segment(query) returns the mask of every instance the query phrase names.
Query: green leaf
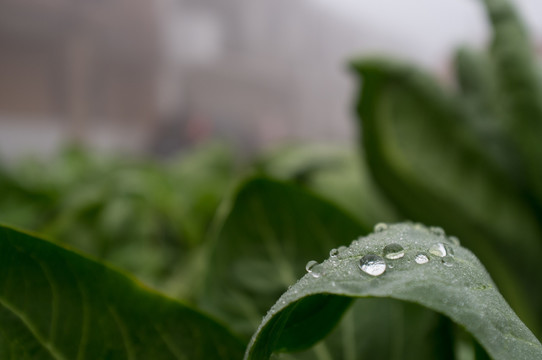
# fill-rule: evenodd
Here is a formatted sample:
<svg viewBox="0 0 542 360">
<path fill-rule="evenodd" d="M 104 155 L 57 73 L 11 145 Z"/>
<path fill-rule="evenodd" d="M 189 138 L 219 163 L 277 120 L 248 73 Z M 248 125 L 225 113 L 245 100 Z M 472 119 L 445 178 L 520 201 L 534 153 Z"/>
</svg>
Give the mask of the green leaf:
<svg viewBox="0 0 542 360">
<path fill-rule="evenodd" d="M 392 298 L 422 305 L 447 316 L 472 334 L 494 360 L 516 359 L 521 360 L 542 359 L 542 345 L 530 331 L 519 319 L 500 294 L 485 269 L 472 253 L 438 232 L 429 230 L 421 225 L 399 224 L 355 241 L 335 258 L 330 258 L 319 265 L 320 277 L 307 274 L 288 290 L 268 312 L 247 348 L 245 359 L 268 359 L 273 352 L 289 352 L 309 347 L 324 337 L 340 319 L 345 310 L 355 298 L 370 297 Z M 381 275 L 373 276 L 359 269 L 360 260 L 369 253 L 381 256 L 387 267 Z M 404 250 L 404 256 L 396 259 L 384 259 L 383 248 L 392 243 L 400 244 Z M 437 245 L 446 249 L 446 257 L 437 256 L 438 251 L 432 248 Z M 416 261 L 416 257 L 423 253 L 429 260 L 421 264 Z"/>
<path fill-rule="evenodd" d="M 464 124 L 477 136 L 479 143 L 483 144 L 486 153 L 491 161 L 505 173 L 513 182 L 518 182 L 518 161 L 506 132 L 502 116 L 503 110 L 499 95 L 499 91 L 492 62 L 486 53 L 467 48 L 460 48 L 456 53 L 454 64 L 455 72 L 460 91 L 459 96 L 461 102 L 469 116 L 469 121 Z"/>
<path fill-rule="evenodd" d="M 427 75 L 420 71 L 407 66 L 378 60 L 367 60 L 354 63 L 354 68 L 362 77 L 362 89 L 358 109 L 362 124 L 362 138 L 369 165 L 377 182 L 406 217 L 429 224 L 439 224 L 462 239 L 467 246 L 477 254 L 487 266 L 507 298 L 525 321 L 535 325 L 539 318 L 532 314 L 527 302 L 531 301 L 532 308 L 536 308 L 541 301 L 542 283 L 533 275 L 538 273 L 538 263 L 542 255 L 540 228 L 532 209 L 520 192 L 485 156 L 484 144 L 479 143 L 464 124 L 467 120 L 463 108 Z M 525 296 L 527 290 L 533 294 L 529 299 Z M 507 255 L 502 258 L 499 253 Z"/>
<path fill-rule="evenodd" d="M 542 135 L 542 85 L 538 71 L 538 61 L 534 47 L 526 29 L 512 4 L 506 0 L 483 0 L 493 28 L 493 35 L 491 47 L 491 57 L 496 74 L 497 83 L 500 91 L 500 100 L 502 104 L 505 127 L 519 155 L 518 160 L 523 170 L 522 174 L 537 200 L 539 209 L 542 205 L 542 148 L 539 143 Z"/>
<path fill-rule="evenodd" d="M 123 274 L 85 257 L 25 233 L 5 227 L 0 227 L 0 358 L 9 360 L 34 359 L 179 359 L 240 359 L 244 346 L 221 325 L 195 310 L 143 287 Z"/>
<path fill-rule="evenodd" d="M 208 262 L 208 274 L 207 285 L 202 300 L 202 305 L 209 311 L 224 319 L 233 326 L 235 331 L 249 337 L 261 321 L 261 317 L 287 287 L 304 273 L 307 261 L 311 259 L 325 259 L 330 249 L 369 231 L 355 220 L 326 201 L 304 190 L 296 185 L 264 178 L 253 178 L 243 183 L 236 195 L 232 207 L 224 221 Z"/>
</svg>

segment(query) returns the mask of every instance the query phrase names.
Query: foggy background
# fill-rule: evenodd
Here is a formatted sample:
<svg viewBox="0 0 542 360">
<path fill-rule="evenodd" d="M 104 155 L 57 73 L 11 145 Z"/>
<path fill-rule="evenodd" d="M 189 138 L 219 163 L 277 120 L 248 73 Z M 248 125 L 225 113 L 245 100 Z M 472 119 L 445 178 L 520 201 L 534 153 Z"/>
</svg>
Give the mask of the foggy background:
<svg viewBox="0 0 542 360">
<path fill-rule="evenodd" d="M 12 160 L 26 153 L 52 154 L 67 141 L 77 141 L 95 148 L 126 152 L 166 155 L 211 139 L 221 139 L 248 153 L 278 142 L 291 141 L 324 141 L 338 143 L 352 143 L 355 131 L 351 113 L 354 84 L 346 69 L 347 60 L 357 56 L 384 54 L 420 63 L 445 81 L 449 76 L 450 58 L 454 48 L 465 43 L 481 47 L 487 40 L 489 30 L 478 0 L 412 0 L 408 1 L 330 0 L 119 0 L 103 1 L 65 0 L 0 0 L 0 159 Z M 542 50 L 542 2 L 535 0 L 516 1 L 528 23 L 538 48 Z"/>
</svg>

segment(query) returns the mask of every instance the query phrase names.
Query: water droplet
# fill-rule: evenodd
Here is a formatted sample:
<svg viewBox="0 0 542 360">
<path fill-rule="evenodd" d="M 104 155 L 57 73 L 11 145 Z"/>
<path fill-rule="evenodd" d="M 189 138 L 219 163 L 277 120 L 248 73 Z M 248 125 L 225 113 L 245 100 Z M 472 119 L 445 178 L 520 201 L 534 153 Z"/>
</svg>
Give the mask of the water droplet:
<svg viewBox="0 0 542 360">
<path fill-rule="evenodd" d="M 338 249 L 339 253 L 343 253 L 346 249 L 347 251 L 347 247 L 345 246 L 340 246 Z"/>
<path fill-rule="evenodd" d="M 307 272 L 313 276 L 314 278 L 318 278 L 321 276 L 320 267 L 320 266 L 317 261 L 313 260 L 312 260 L 307 263 L 305 268 Z"/>
<path fill-rule="evenodd" d="M 337 258 L 338 254 L 339 254 L 339 250 L 335 248 L 334 248 L 330 250 L 329 254 L 331 258 Z"/>
<path fill-rule="evenodd" d="M 418 264 L 424 264 L 428 262 L 429 260 L 428 256 L 424 253 L 420 253 L 415 256 L 415 262 Z"/>
<path fill-rule="evenodd" d="M 432 245 L 428 250 L 430 254 L 440 257 L 443 257 L 448 255 L 452 256 L 453 254 L 453 250 L 448 244 L 440 243 L 440 242 Z"/>
<path fill-rule="evenodd" d="M 391 269 L 394 268 L 394 267 L 393 263 L 390 263 L 386 265 Z"/>
<path fill-rule="evenodd" d="M 449 238 L 448 236 L 448 241 L 454 245 L 456 246 L 460 246 L 460 240 L 455 236 L 450 236 Z"/>
<path fill-rule="evenodd" d="M 445 236 L 445 232 L 441 227 L 437 227 L 434 226 L 429 228 L 429 230 L 434 234 L 438 236 Z"/>
<path fill-rule="evenodd" d="M 375 254 L 366 254 L 360 261 L 359 266 L 362 271 L 370 275 L 374 276 L 378 276 L 385 272 L 386 268 L 386 264 L 383 258 Z"/>
<path fill-rule="evenodd" d="M 455 261 L 453 257 L 451 256 L 444 256 L 441 260 L 444 265 L 449 267 L 453 266 L 453 265 Z"/>
<path fill-rule="evenodd" d="M 393 260 L 401 258 L 405 255 L 404 248 L 400 245 L 396 243 L 392 243 L 384 247 L 383 252 L 384 257 L 388 259 L 392 259 Z"/>
<path fill-rule="evenodd" d="M 382 232 L 388 229 L 388 225 L 385 223 L 377 223 L 374 227 L 374 232 Z"/>
</svg>

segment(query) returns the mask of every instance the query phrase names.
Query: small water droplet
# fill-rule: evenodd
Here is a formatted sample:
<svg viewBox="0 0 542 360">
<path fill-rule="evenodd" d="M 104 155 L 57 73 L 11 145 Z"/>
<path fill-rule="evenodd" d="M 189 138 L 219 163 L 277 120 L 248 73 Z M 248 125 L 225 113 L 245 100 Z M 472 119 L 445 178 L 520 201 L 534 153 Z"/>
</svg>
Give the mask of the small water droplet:
<svg viewBox="0 0 542 360">
<path fill-rule="evenodd" d="M 390 263 L 386 265 L 391 269 L 394 268 L 394 267 L 393 263 Z"/>
<path fill-rule="evenodd" d="M 391 243 L 393 244 L 386 245 L 383 250 L 383 254 L 385 258 L 394 260 L 397 259 L 401 258 L 405 255 L 404 248 L 400 245 L 396 243 Z"/>
<path fill-rule="evenodd" d="M 346 249 L 347 251 L 347 247 L 345 246 L 340 246 L 338 249 L 339 253 L 343 253 Z"/>
<path fill-rule="evenodd" d="M 445 266 L 449 267 L 453 266 L 453 265 L 455 261 L 453 257 L 451 256 L 445 256 L 441 259 L 442 262 Z"/>
<path fill-rule="evenodd" d="M 377 223 L 374 227 L 374 232 L 382 232 L 388 229 L 388 225 L 385 223 Z"/>
<path fill-rule="evenodd" d="M 456 246 L 460 246 L 460 240 L 455 236 L 450 236 L 449 238 L 448 236 L 448 241 L 454 245 Z"/>
<path fill-rule="evenodd" d="M 443 257 L 448 255 L 452 256 L 453 254 L 453 250 L 448 244 L 442 243 L 439 242 L 432 245 L 428 250 L 430 254 L 440 257 Z"/>
<path fill-rule="evenodd" d="M 433 226 L 428 229 L 434 234 L 438 236 L 445 236 L 445 231 L 440 227 Z"/>
<path fill-rule="evenodd" d="M 329 254 L 331 258 L 337 258 L 338 254 L 339 254 L 339 250 L 335 248 L 334 248 L 332 249 L 331 249 Z"/>
<path fill-rule="evenodd" d="M 321 276 L 321 272 L 319 271 L 320 266 L 317 261 L 313 260 L 312 260 L 307 263 L 305 268 L 307 272 L 313 276 L 315 278 L 317 278 Z"/>
<path fill-rule="evenodd" d="M 370 275 L 374 276 L 378 276 L 385 272 L 386 268 L 386 264 L 383 258 L 375 254 L 366 254 L 360 261 L 359 266 L 362 271 Z"/>
<path fill-rule="evenodd" d="M 428 262 L 429 260 L 428 256 L 424 253 L 420 253 L 415 256 L 415 262 L 418 264 L 424 264 Z"/>
</svg>

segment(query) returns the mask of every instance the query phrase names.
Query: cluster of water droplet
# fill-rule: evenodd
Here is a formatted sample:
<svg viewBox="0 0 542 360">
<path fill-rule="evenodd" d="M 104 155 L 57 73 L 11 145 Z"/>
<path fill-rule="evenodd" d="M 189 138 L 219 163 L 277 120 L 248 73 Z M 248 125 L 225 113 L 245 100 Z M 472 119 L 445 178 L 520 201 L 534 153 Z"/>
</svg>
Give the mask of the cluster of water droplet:
<svg viewBox="0 0 542 360">
<path fill-rule="evenodd" d="M 360 260 L 358 266 L 365 273 L 372 276 L 378 276 L 383 274 L 387 268 L 393 268 L 395 261 L 405 256 L 405 250 L 403 246 L 397 243 L 391 243 L 384 247 L 381 254 L 369 253 L 363 256 Z M 428 263 L 432 256 L 439 258 L 445 266 L 453 266 L 454 260 L 454 251 L 451 245 L 460 246 L 459 240 L 453 236 L 447 237 L 443 229 L 439 227 L 431 227 L 427 229 L 435 235 L 442 238 L 444 241 L 435 243 L 428 248 L 426 252 L 421 251 L 416 253 L 414 257 L 414 262 L 420 265 Z M 306 271 L 314 277 L 318 278 L 323 274 L 322 267 L 317 261 L 311 260 L 306 265 Z M 344 253 L 347 247 L 342 246 L 337 249 L 333 248 L 330 252 L 330 257 L 331 261 L 336 261 L 340 254 Z M 374 233 L 380 233 L 388 230 L 388 225 L 384 223 L 377 223 L 374 228 Z M 421 224 L 415 227 L 419 229 L 426 228 Z"/>
<path fill-rule="evenodd" d="M 385 246 L 382 251 L 382 256 L 372 253 L 364 255 L 360 260 L 359 267 L 363 272 L 373 276 L 378 276 L 384 273 L 388 267 L 393 269 L 394 265 L 393 261 L 405 257 L 405 249 L 399 244 L 393 243 Z M 447 243 L 443 242 L 437 242 L 429 247 L 428 253 L 434 256 L 441 258 L 442 263 L 447 266 L 453 266 L 454 249 Z M 445 239 L 452 244 L 458 246 L 460 241 L 454 236 L 447 238 L 443 229 L 439 227 L 430 227 L 429 230 L 434 234 Z M 420 264 L 427 264 L 430 260 L 429 255 L 425 252 L 418 252 L 414 258 L 415 263 Z M 378 233 L 387 230 L 388 226 L 384 223 L 380 223 L 375 226 L 374 231 Z"/>
</svg>

